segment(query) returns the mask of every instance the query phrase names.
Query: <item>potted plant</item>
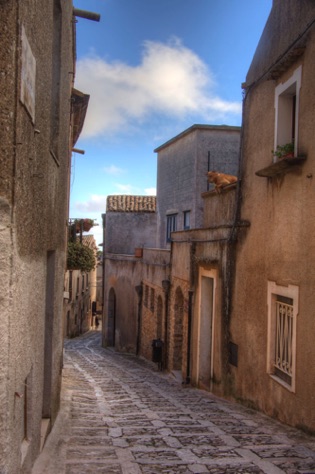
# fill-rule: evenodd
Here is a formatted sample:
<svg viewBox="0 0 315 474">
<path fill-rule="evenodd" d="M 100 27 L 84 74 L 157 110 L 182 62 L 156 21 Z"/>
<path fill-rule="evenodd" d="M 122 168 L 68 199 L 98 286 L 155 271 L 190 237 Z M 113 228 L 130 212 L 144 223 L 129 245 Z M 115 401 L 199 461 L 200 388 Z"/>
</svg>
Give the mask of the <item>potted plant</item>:
<svg viewBox="0 0 315 474">
<path fill-rule="evenodd" d="M 86 233 L 87 232 L 93 227 L 94 223 L 93 219 L 83 219 L 83 229 Z"/>
<path fill-rule="evenodd" d="M 94 221 L 95 220 L 86 218 L 84 219 L 76 219 L 73 224 L 75 227 L 75 231 L 76 233 L 80 233 L 81 229 L 81 225 L 84 232 L 88 232 L 94 225 Z"/>
<path fill-rule="evenodd" d="M 289 142 L 289 143 L 282 145 L 277 145 L 277 146 L 276 150 L 272 150 L 273 155 L 276 157 L 277 157 L 278 160 L 286 158 L 293 158 L 294 156 L 294 144 L 293 142 Z"/>
</svg>

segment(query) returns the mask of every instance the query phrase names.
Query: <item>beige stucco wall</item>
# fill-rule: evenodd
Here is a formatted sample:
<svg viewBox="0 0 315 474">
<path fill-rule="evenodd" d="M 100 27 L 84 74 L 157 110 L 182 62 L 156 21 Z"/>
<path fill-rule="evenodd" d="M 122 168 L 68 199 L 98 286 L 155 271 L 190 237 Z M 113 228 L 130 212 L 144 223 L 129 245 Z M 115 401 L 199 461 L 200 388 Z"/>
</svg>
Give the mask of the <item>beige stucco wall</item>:
<svg viewBox="0 0 315 474">
<path fill-rule="evenodd" d="M 315 99 L 314 76 L 315 33 L 313 28 L 309 35 L 304 54 L 283 72 L 279 79 L 262 82 L 250 90 L 245 104 L 244 127 L 244 160 L 242 182 L 242 218 L 250 221 L 250 230 L 238 249 L 236 264 L 237 268 L 231 328 L 232 340 L 239 345 L 239 368 L 232 368 L 233 380 L 233 392 L 236 397 L 290 424 L 315 429 L 315 366 L 309 362 L 315 358 L 313 338 L 315 327 L 313 312 L 315 301 L 313 288 L 315 274 L 313 265 L 315 220 L 314 202 L 315 194 L 313 171 L 315 159 L 314 140 L 314 121 Z M 290 391 L 274 380 L 267 372 L 267 281 L 273 281 L 282 286 L 295 285 L 299 288 L 299 309 L 297 319 L 296 346 L 296 383 L 295 392 Z M 275 121 L 274 109 L 275 85 L 288 79 L 296 68 L 302 65 L 302 86 L 300 92 L 298 151 L 308 156 L 306 162 L 287 174 L 272 179 L 256 176 L 255 172 L 271 164 Z M 313 2 L 289 2 L 299 9 Z M 273 25 L 278 25 L 278 35 L 285 34 L 279 27 L 277 15 L 273 20 Z"/>
</svg>

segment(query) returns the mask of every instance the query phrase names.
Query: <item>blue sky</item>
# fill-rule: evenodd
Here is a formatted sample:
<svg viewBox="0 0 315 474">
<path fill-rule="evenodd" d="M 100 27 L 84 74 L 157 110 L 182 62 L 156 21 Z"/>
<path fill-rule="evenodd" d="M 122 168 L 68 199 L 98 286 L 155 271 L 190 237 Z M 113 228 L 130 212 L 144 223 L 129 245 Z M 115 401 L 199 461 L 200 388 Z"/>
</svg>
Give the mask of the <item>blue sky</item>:
<svg viewBox="0 0 315 474">
<path fill-rule="evenodd" d="M 77 17 L 77 61 L 75 87 L 91 97 L 83 131 L 75 147 L 85 150 L 85 155 L 73 153 L 72 164 L 70 218 L 95 218 L 100 225 L 92 230 L 98 244 L 102 242 L 101 229 L 101 214 L 105 212 L 106 196 L 113 194 L 155 194 L 156 184 L 156 155 L 153 150 L 194 124 L 216 124 L 241 125 L 241 108 L 242 94 L 241 85 L 244 81 L 254 53 L 272 6 L 272 0 L 74 0 L 75 8 L 101 13 L 101 21 L 98 23 Z"/>
</svg>

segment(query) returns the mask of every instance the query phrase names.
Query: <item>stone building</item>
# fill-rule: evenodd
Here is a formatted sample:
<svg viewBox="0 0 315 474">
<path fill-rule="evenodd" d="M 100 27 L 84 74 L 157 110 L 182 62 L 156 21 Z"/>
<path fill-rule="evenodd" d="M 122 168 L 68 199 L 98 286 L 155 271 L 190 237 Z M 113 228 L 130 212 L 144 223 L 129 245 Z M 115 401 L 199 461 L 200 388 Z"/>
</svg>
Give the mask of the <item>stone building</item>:
<svg viewBox="0 0 315 474">
<path fill-rule="evenodd" d="M 156 196 L 142 196 L 114 195 L 107 198 L 104 239 L 104 279 L 105 285 L 104 300 L 103 343 L 107 346 L 113 346 L 117 349 L 136 353 L 139 349 L 140 332 L 139 313 L 139 299 L 141 300 L 143 276 L 142 262 L 144 258 L 144 247 L 148 248 L 155 247 L 156 235 Z"/>
<path fill-rule="evenodd" d="M 314 345 L 315 323 L 314 314 L 315 296 L 314 292 L 315 278 L 313 261 L 315 257 L 314 234 L 315 217 L 314 212 L 315 189 L 314 180 L 315 149 L 314 145 L 315 109 L 315 3 L 310 0 L 290 0 L 286 2 L 274 0 L 271 12 L 260 40 L 244 84 L 245 97 L 243 123 L 244 137 L 241 171 L 242 182 L 240 218 L 251 222 L 245 237 L 239 241 L 236 258 L 236 275 L 230 325 L 231 339 L 238 354 L 237 363 L 231 366 L 230 382 L 231 392 L 234 396 L 287 423 L 315 431 L 315 349 Z M 293 143 L 293 155 L 273 156 L 272 151 L 289 143 Z"/>
<path fill-rule="evenodd" d="M 204 229 L 175 232 L 172 234 L 171 279 L 169 314 L 169 346 L 168 368 L 181 371 L 183 379 L 197 386 L 256 408 L 288 424 L 313 432 L 315 428 L 315 378 L 313 337 L 315 330 L 313 311 L 315 274 L 312 265 L 315 250 L 312 238 L 315 220 L 312 206 L 315 196 L 312 167 L 315 159 L 313 138 L 315 101 L 314 73 L 315 33 L 315 4 L 308 0 L 283 2 L 274 0 L 272 9 L 243 86 L 245 93 L 239 181 L 218 194 L 213 191 L 203 192 L 204 208 Z"/>
<path fill-rule="evenodd" d="M 203 192 L 207 192 L 208 187 L 206 174 L 209 168 L 233 174 L 237 173 L 240 135 L 240 127 L 194 125 L 182 133 L 155 150 L 158 154 L 157 192 L 156 203 L 154 197 L 120 196 L 110 196 L 107 205 L 104 241 L 105 245 L 104 296 L 104 345 L 114 346 L 119 350 L 131 350 L 151 360 L 153 356 L 152 342 L 160 339 L 164 343 L 160 362 L 163 367 L 172 370 L 181 370 L 183 341 L 187 339 L 187 323 L 183 325 L 181 312 L 187 309 L 189 281 L 184 283 L 183 294 L 177 293 L 177 300 L 170 304 L 173 293 L 171 282 L 171 263 L 176 266 L 171 249 L 175 229 L 203 227 Z M 176 309 L 176 318 L 171 318 L 171 307 Z M 150 207 L 151 199 L 154 199 L 154 206 Z"/>
<path fill-rule="evenodd" d="M 171 236 L 171 231 L 193 229 L 202 227 L 203 219 L 203 201 L 201 194 L 211 187 L 207 181 L 206 173 L 211 170 L 237 175 L 238 171 L 238 161 L 240 137 L 240 127 L 208 125 L 194 125 L 155 149 L 158 155 L 157 162 L 157 213 L 158 219 L 157 248 L 170 248 Z"/>
<path fill-rule="evenodd" d="M 72 2 L 59 1 L 42 2 L 7 0 L 0 2 L 0 82 L 1 86 L 0 111 L 0 246 L 1 250 L 0 279 L 1 316 L 0 321 L 0 418 L 1 422 L 0 443 L 0 471 L 7 474 L 28 473 L 41 448 L 45 433 L 55 421 L 59 406 L 63 345 L 63 285 L 66 257 L 70 163 L 71 149 L 77 136 L 76 125 L 80 128 L 80 121 L 71 105 L 71 99 L 75 68 L 75 26 Z"/>
</svg>

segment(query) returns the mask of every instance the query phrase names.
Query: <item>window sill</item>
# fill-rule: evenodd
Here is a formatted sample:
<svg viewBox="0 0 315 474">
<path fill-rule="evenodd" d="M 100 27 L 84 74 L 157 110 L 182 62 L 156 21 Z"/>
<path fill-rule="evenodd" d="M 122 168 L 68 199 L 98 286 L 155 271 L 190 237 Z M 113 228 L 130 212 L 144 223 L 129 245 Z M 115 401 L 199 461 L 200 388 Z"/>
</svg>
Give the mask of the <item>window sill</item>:
<svg viewBox="0 0 315 474">
<path fill-rule="evenodd" d="M 271 374 L 270 373 L 270 377 L 276 382 L 282 386 L 289 391 L 294 393 L 295 391 L 293 387 L 292 386 L 288 384 L 280 378 L 275 375 Z"/>
<path fill-rule="evenodd" d="M 260 170 L 255 173 L 257 176 L 262 177 L 272 178 L 277 176 L 281 174 L 284 174 L 298 166 L 300 166 L 306 161 L 306 156 L 299 156 L 291 158 L 284 158 L 276 162 L 265 168 Z"/>
</svg>

